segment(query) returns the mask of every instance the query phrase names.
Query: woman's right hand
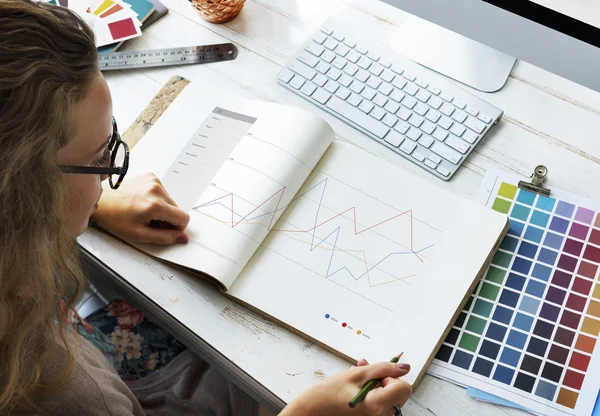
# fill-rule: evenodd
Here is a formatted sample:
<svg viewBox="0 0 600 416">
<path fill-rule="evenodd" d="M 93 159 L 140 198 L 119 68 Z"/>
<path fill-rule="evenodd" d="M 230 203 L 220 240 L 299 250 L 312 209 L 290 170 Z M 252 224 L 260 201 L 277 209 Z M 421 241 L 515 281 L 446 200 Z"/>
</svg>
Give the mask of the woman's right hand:
<svg viewBox="0 0 600 416">
<path fill-rule="evenodd" d="M 394 415 L 393 405 L 402 406 L 412 393 L 411 385 L 399 379 L 410 371 L 410 366 L 406 364 L 382 363 L 367 365 L 366 361 L 360 360 L 357 366 L 330 377 L 310 388 L 290 403 L 282 412 L 280 416 L 385 416 Z M 363 401 L 352 410 L 348 404 L 360 390 L 365 383 L 372 379 L 382 379 L 381 384 L 369 392 Z"/>
</svg>

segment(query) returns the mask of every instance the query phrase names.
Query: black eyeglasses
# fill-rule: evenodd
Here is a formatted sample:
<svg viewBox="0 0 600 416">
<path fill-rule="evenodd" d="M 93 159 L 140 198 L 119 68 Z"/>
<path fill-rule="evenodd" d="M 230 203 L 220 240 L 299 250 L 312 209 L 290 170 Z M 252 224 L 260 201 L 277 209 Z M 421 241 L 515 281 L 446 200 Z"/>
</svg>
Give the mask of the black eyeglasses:
<svg viewBox="0 0 600 416">
<path fill-rule="evenodd" d="M 129 157 L 129 149 L 127 143 L 124 142 L 118 132 L 116 121 L 113 116 L 113 133 L 110 139 L 103 158 L 110 162 L 109 167 L 72 166 L 60 165 L 60 170 L 65 173 L 82 174 L 93 174 L 108 175 L 110 185 L 112 189 L 117 189 L 120 185 L 126 174 L 128 169 Z"/>
</svg>

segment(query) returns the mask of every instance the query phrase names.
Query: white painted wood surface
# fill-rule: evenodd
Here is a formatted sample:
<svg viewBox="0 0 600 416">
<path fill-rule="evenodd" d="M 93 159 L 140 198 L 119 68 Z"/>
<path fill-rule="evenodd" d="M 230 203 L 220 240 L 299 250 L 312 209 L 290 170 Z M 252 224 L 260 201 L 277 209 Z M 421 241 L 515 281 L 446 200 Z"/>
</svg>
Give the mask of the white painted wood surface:
<svg viewBox="0 0 600 416">
<path fill-rule="evenodd" d="M 275 78 L 279 70 L 311 33 L 329 18 L 340 19 L 355 28 L 385 43 L 396 26 L 402 24 L 404 13 L 373 0 L 248 0 L 240 16 L 226 25 L 213 25 L 204 21 L 187 0 L 161 0 L 170 8 L 170 13 L 145 31 L 143 36 L 127 43 L 123 50 L 129 50 L 229 42 L 235 43 L 239 49 L 238 57 L 234 62 L 107 73 L 106 77 L 113 96 L 114 113 L 122 130 L 132 122 L 169 78 L 176 73 L 193 81 L 203 80 L 243 96 L 291 104 L 316 112 L 333 126 L 339 139 L 347 140 L 453 192 L 473 198 L 487 169 L 498 168 L 529 176 L 536 165 L 542 163 L 549 168 L 548 187 L 560 187 L 600 200 L 600 94 L 580 86 L 523 62 L 518 62 L 506 86 L 498 93 L 488 94 L 470 90 L 505 111 L 505 116 L 467 160 L 452 181 L 444 183 L 398 156 L 385 152 L 383 147 L 278 85 Z M 347 367 L 346 363 L 226 299 L 210 286 L 137 253 L 127 246 L 115 240 L 89 232 L 81 240 L 98 258 L 149 297 L 250 376 L 284 401 L 288 401 L 314 382 Z M 405 415 L 516 415 L 522 412 L 478 402 L 467 397 L 463 389 L 427 375 L 403 410 Z M 170 295 L 174 283 L 190 285 L 188 299 L 173 299 Z M 165 280 L 155 277 L 164 273 Z"/>
</svg>

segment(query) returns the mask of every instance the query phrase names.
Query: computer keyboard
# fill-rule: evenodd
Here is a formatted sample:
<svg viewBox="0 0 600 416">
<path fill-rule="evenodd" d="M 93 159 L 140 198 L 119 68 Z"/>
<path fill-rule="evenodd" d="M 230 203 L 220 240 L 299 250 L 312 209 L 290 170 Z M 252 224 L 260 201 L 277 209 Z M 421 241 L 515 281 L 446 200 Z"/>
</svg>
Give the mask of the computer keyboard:
<svg viewBox="0 0 600 416">
<path fill-rule="evenodd" d="M 377 44 L 368 44 L 352 37 L 348 30 L 329 25 L 318 30 L 286 65 L 278 75 L 278 80 L 281 84 L 396 152 L 400 155 L 444 180 L 450 179 L 481 139 L 502 116 L 503 111 L 413 62 Z"/>
</svg>

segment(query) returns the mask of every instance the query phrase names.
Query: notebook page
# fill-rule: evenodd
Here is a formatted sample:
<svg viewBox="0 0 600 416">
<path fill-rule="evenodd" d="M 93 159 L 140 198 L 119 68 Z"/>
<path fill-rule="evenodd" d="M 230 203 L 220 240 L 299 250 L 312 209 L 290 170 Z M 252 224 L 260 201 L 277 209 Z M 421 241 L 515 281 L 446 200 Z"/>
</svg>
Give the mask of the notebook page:
<svg viewBox="0 0 600 416">
<path fill-rule="evenodd" d="M 161 179 L 165 188 L 181 208 L 190 214 L 191 219 L 186 231 L 190 238 L 186 245 L 164 246 L 141 244 L 136 245 L 150 254 L 173 263 L 205 273 L 220 281 L 225 289 L 230 286 L 313 169 L 333 139 L 333 132 L 327 123 L 305 111 L 277 104 L 244 99 L 218 91 L 200 82 L 188 85 L 131 153 L 130 173 L 151 171 Z"/>
</svg>

